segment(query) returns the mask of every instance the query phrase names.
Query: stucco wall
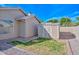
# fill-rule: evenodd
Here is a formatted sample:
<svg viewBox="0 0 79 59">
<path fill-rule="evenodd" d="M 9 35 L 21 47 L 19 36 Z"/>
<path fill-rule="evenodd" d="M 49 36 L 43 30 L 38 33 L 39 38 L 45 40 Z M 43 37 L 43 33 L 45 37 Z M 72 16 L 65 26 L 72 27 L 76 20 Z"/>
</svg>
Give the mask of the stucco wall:
<svg viewBox="0 0 79 59">
<path fill-rule="evenodd" d="M 41 37 L 50 38 L 59 39 L 59 25 L 57 24 L 45 23 L 43 24 L 39 24 L 38 27 L 38 36 Z"/>
<path fill-rule="evenodd" d="M 38 30 L 37 25 L 40 23 L 35 19 L 37 18 L 31 17 L 27 19 L 26 22 L 26 37 L 31 37 L 38 34 Z"/>
<path fill-rule="evenodd" d="M 24 23 L 25 27 L 23 28 L 22 26 L 21 30 L 22 30 L 26 29 L 25 30 L 25 32 L 26 33 L 22 34 L 23 31 L 21 32 L 20 30 L 21 34 L 20 36 L 23 37 L 30 37 L 34 36 L 38 34 L 38 30 L 37 26 L 39 23 L 36 19 L 36 18 L 32 16 L 29 16 L 23 19 L 26 21 L 24 21 L 25 25 Z"/>
<path fill-rule="evenodd" d="M 29 17 L 25 19 L 24 18 L 25 22 L 21 24 L 16 23 L 18 22 L 14 19 L 17 19 L 23 17 L 24 17 L 24 14 L 19 10 L 18 12 L 18 9 L 9 9 L 11 10 L 7 9 L 0 9 L 0 17 L 2 21 L 2 19 L 6 19 L 9 20 L 7 19 L 14 20 L 14 25 L 13 23 L 13 27 L 10 27 L 10 32 L 7 34 L 0 34 L 0 39 L 5 39 L 14 38 L 19 36 L 26 37 L 30 37 L 38 34 L 37 31 L 38 31 L 37 27 L 37 23 L 38 25 L 39 23 L 34 16 L 27 16 L 25 17 Z M 18 28 L 18 24 L 20 26 Z M 22 18 L 21 20 L 23 20 Z"/>
<path fill-rule="evenodd" d="M 11 31 L 7 34 L 0 34 L 0 39 L 6 39 L 18 37 L 30 37 L 34 36 L 38 34 L 38 30 L 37 26 L 39 23 L 36 19 L 35 17 L 28 17 L 30 18 L 22 19 L 20 20 L 24 20 L 24 22 L 22 21 L 23 22 L 16 21 L 14 18 L 13 26 L 9 27 L 9 31 Z"/>
<path fill-rule="evenodd" d="M 9 33 L 5 34 L 0 34 L 0 40 L 5 39 L 13 38 L 17 37 L 17 33 L 16 29 L 17 29 L 15 21 L 13 25 L 14 26 L 6 27 L 9 28 Z M 5 29 L 6 29 L 6 28 L 5 27 Z"/>
</svg>

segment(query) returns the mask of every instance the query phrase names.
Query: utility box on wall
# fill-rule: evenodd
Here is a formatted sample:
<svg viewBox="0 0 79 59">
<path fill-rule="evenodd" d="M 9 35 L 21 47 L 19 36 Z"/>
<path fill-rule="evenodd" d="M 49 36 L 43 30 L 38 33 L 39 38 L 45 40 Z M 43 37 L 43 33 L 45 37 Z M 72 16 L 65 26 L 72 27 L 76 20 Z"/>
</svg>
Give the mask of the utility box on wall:
<svg viewBox="0 0 79 59">
<path fill-rule="evenodd" d="M 39 24 L 38 27 L 38 36 L 41 37 L 48 38 L 59 39 L 59 24 L 57 23 L 51 24 L 53 23 L 41 23 L 43 24 Z"/>
</svg>

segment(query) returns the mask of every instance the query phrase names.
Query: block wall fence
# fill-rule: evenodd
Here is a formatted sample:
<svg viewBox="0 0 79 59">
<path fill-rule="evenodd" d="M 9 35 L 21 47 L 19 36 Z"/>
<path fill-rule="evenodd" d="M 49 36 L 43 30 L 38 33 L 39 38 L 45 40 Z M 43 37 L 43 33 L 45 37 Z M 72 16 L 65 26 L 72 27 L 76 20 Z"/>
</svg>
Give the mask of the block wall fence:
<svg viewBox="0 0 79 59">
<path fill-rule="evenodd" d="M 45 23 L 41 23 L 43 24 L 39 24 L 38 27 L 38 36 L 40 37 L 51 38 L 55 39 L 59 39 L 59 24 L 55 23 L 57 24 Z"/>
<path fill-rule="evenodd" d="M 72 27 L 60 27 L 60 32 L 69 32 L 75 35 L 76 36 L 76 40 L 79 36 L 79 26 L 74 26 Z"/>
</svg>

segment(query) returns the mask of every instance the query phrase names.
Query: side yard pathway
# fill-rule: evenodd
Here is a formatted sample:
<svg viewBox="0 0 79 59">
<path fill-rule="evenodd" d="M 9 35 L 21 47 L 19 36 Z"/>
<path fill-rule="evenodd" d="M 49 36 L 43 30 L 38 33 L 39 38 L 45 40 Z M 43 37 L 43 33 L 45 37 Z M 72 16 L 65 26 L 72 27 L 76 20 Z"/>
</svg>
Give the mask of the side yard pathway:
<svg viewBox="0 0 79 59">
<path fill-rule="evenodd" d="M 71 39 L 73 40 L 69 40 L 69 42 L 71 49 L 73 55 L 79 55 L 79 41 L 76 39 Z"/>
<path fill-rule="evenodd" d="M 1 55 L 5 54 L 10 55 L 33 55 L 33 53 L 29 51 L 25 52 L 25 51 L 18 48 L 17 48 L 5 43 L 5 44 L 0 45 L 1 49 L 0 47 L 0 53 Z"/>
<path fill-rule="evenodd" d="M 61 33 L 61 37 L 60 35 L 61 40 L 64 40 L 66 42 L 68 50 L 66 51 L 68 51 L 68 55 L 79 55 L 79 32 L 75 32 L 75 34 L 73 35 L 68 33 L 71 33 L 69 32 L 64 32 L 66 33 Z M 76 31 L 76 30 L 75 29 L 75 31 Z"/>
<path fill-rule="evenodd" d="M 68 39 L 70 40 L 65 40 L 65 41 L 67 44 L 68 52 L 67 50 L 68 54 L 69 55 L 79 55 L 79 40 L 77 39 Z"/>
<path fill-rule="evenodd" d="M 35 54 L 29 51 L 25 51 L 21 49 L 11 45 L 6 42 L 10 42 L 12 40 L 17 40 L 24 41 L 28 41 L 36 38 L 38 37 L 34 37 L 30 38 L 29 39 L 27 38 L 28 39 L 21 38 L 9 39 L 0 40 L 0 55 L 33 55 Z"/>
</svg>

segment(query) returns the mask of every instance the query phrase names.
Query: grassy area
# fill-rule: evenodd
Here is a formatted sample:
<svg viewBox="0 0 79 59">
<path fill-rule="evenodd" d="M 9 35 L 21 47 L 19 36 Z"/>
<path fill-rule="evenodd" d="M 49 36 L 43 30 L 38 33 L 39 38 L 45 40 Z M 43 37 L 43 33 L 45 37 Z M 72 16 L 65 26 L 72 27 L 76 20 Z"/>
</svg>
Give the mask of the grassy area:
<svg viewBox="0 0 79 59">
<path fill-rule="evenodd" d="M 15 45 L 20 48 L 22 48 L 26 50 L 31 51 L 37 54 L 66 54 L 66 46 L 64 42 L 58 41 L 52 39 L 44 38 L 37 38 L 39 39 L 32 40 L 28 42 L 14 41 L 10 42 L 10 44 Z"/>
</svg>

